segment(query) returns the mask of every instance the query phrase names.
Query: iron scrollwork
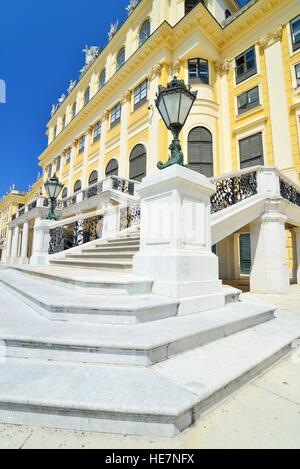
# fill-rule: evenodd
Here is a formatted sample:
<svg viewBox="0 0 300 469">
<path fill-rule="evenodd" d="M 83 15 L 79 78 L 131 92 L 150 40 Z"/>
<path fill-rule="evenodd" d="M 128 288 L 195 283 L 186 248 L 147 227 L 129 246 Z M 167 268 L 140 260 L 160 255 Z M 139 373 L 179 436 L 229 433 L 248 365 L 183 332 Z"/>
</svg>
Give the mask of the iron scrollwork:
<svg viewBox="0 0 300 469">
<path fill-rule="evenodd" d="M 135 186 L 133 182 L 116 177 L 114 177 L 112 186 L 113 190 L 134 196 L 135 190 Z"/>
<path fill-rule="evenodd" d="M 130 207 L 126 207 L 121 209 L 120 222 L 120 231 L 130 228 L 134 226 L 138 226 L 140 224 L 141 216 L 141 210 L 140 205 L 135 205 L 137 206 Z"/>
<path fill-rule="evenodd" d="M 216 213 L 227 208 L 236 204 L 257 194 L 257 172 L 249 172 L 249 173 L 238 175 L 230 178 L 224 179 L 219 180 L 215 182 L 216 187 L 216 191 L 211 198 L 211 214 Z"/>
<path fill-rule="evenodd" d="M 280 192 L 282 197 L 290 202 L 295 205 L 300 206 L 300 192 L 296 190 L 297 189 L 283 179 L 281 177 L 280 182 Z"/>
<path fill-rule="evenodd" d="M 102 238 L 103 222 L 103 216 L 97 216 L 90 218 L 76 221 L 74 223 L 58 227 L 50 230 L 50 237 L 49 254 L 56 254 L 72 248 L 77 247 L 94 240 Z"/>
</svg>

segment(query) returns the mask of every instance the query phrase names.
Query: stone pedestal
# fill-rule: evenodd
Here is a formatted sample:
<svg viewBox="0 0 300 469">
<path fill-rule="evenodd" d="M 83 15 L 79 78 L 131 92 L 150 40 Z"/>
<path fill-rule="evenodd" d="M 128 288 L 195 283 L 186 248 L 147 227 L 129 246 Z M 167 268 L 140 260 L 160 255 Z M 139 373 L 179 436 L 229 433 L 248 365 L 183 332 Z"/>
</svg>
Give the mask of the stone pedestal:
<svg viewBox="0 0 300 469">
<path fill-rule="evenodd" d="M 206 177 L 179 165 L 175 165 L 156 174 L 145 178 L 137 190 L 141 198 L 141 246 L 140 251 L 134 258 L 133 269 L 135 275 L 154 279 L 153 293 L 169 297 L 176 298 L 180 301 L 180 314 L 190 314 L 224 306 L 225 302 L 221 281 L 219 280 L 218 259 L 211 251 L 211 226 L 210 197 L 216 189 Z"/>
<path fill-rule="evenodd" d="M 289 272 L 287 264 L 285 225 L 287 219 L 279 210 L 279 202 L 274 201 L 268 203 L 266 207 L 266 212 L 262 217 L 251 224 L 251 239 L 252 269 L 250 279 L 251 292 L 270 294 L 286 294 L 289 289 Z"/>
<path fill-rule="evenodd" d="M 48 253 L 49 249 L 50 237 L 50 232 L 51 226 L 56 222 L 45 220 L 37 220 L 35 224 L 34 230 L 33 249 L 32 256 L 30 259 L 30 265 L 48 265 L 48 258 L 49 254 Z"/>
</svg>

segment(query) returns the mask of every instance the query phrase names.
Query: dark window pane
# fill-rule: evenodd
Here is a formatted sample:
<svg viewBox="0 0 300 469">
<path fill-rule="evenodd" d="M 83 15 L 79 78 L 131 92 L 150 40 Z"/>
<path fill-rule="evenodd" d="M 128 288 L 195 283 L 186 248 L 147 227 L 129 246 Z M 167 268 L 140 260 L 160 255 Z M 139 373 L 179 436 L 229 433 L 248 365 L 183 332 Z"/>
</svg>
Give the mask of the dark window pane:
<svg viewBox="0 0 300 469">
<path fill-rule="evenodd" d="M 209 130 L 203 127 L 197 127 L 192 130 L 189 135 L 188 140 L 188 166 L 190 169 L 202 174 L 208 177 L 213 177 L 214 173 L 213 160 L 213 146 L 212 135 Z"/>
</svg>

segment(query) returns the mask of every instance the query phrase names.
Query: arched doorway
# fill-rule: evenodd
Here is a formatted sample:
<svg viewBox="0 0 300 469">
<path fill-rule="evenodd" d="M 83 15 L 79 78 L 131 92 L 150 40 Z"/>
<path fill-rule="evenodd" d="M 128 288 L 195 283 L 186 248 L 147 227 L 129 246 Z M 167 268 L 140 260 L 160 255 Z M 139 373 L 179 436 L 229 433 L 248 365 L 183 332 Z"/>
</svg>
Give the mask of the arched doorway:
<svg viewBox="0 0 300 469">
<path fill-rule="evenodd" d="M 188 137 L 188 166 L 190 169 L 202 174 L 208 177 L 214 177 L 213 152 L 213 140 L 211 132 L 207 128 L 203 127 L 197 127 L 192 129 Z"/>
<path fill-rule="evenodd" d="M 130 166 L 129 173 L 129 177 L 132 181 L 133 180 L 141 182 L 144 177 L 146 176 L 147 162 L 147 157 L 146 148 L 141 144 L 137 144 L 133 149 L 130 155 L 129 160 Z"/>
<path fill-rule="evenodd" d="M 105 173 L 106 177 L 114 176 L 118 176 L 118 161 L 115 159 L 111 159 L 113 160 L 110 160 L 106 168 Z"/>
</svg>

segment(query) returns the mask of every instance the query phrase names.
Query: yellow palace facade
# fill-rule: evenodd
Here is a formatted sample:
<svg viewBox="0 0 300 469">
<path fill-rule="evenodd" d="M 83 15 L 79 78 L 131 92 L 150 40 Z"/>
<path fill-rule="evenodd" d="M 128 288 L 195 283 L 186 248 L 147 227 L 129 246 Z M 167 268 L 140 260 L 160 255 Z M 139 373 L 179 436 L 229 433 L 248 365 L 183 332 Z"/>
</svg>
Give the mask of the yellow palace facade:
<svg viewBox="0 0 300 469">
<path fill-rule="evenodd" d="M 250 0 L 243 8 L 234 0 L 131 0 L 128 6 L 128 17 L 121 26 L 111 24 L 108 43 L 101 51 L 96 45 L 85 49 L 85 64 L 77 81 L 71 81 L 68 89 L 52 108 L 51 118 L 47 125 L 48 145 L 38 159 L 43 171 L 43 182 L 55 173 L 63 184 L 62 203 L 69 210 L 65 216 L 78 214 L 75 201 L 78 194 L 106 178 L 112 176 L 138 181 L 157 171 L 157 161 L 167 161 L 171 137 L 155 107 L 155 99 L 159 85 L 165 86 L 175 74 L 198 92 L 197 99 L 180 136 L 187 166 L 211 178 L 257 165 L 276 167 L 294 182 L 299 182 L 300 166 L 300 5 L 298 0 Z M 287 230 L 290 263 L 292 263 L 292 237 Z M 95 199 L 95 206 L 91 203 L 83 210 L 92 211 L 98 206 Z M 27 228 L 29 239 L 34 223 L 34 217 Z M 22 258 L 22 241 L 16 252 Z M 40 208 L 46 209 L 44 203 L 40 201 Z M 23 257 L 28 257 L 25 247 Z"/>
</svg>

